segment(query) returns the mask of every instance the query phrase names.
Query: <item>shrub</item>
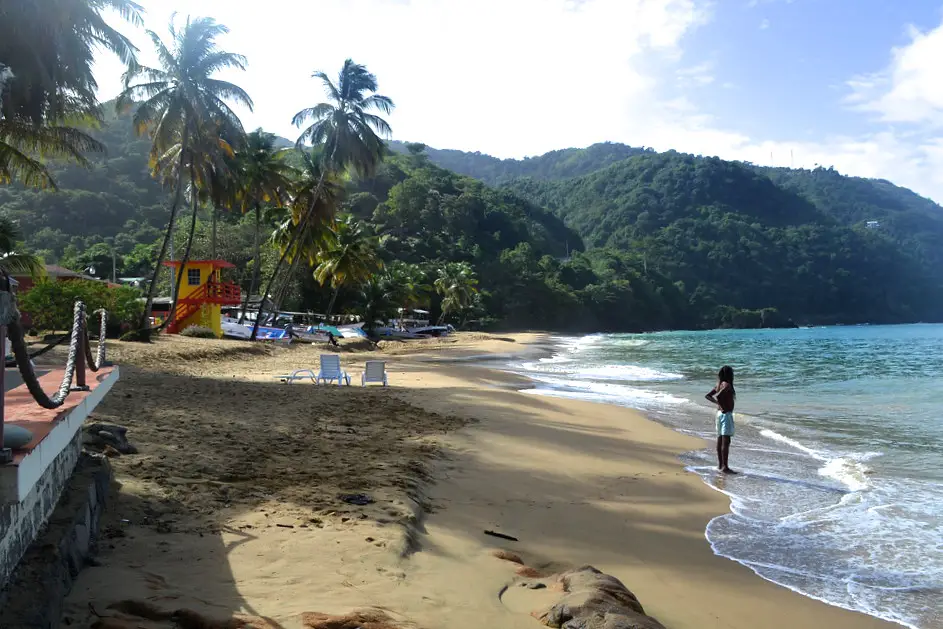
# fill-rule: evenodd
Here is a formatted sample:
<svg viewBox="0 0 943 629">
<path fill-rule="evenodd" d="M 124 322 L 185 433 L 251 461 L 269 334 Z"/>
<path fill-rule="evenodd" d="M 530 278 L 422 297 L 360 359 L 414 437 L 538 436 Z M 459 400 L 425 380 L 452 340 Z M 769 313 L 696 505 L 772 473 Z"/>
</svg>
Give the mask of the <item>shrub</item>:
<svg viewBox="0 0 943 629">
<path fill-rule="evenodd" d="M 102 282 L 83 280 L 51 281 L 47 279 L 39 282 L 24 294 L 18 297 L 19 306 L 21 310 L 29 314 L 32 326 L 41 330 L 69 330 L 72 324 L 74 303 L 80 300 L 85 303 L 88 315 L 90 332 L 97 332 L 97 317 L 94 312 L 102 308 L 108 311 L 109 331 L 119 332 L 123 324 L 135 323 L 140 316 L 143 308 L 138 289 L 124 286 L 113 288 Z"/>
<path fill-rule="evenodd" d="M 216 339 L 217 337 L 214 331 L 206 327 L 195 325 L 190 325 L 181 331 L 180 335 L 193 338 Z"/>
</svg>

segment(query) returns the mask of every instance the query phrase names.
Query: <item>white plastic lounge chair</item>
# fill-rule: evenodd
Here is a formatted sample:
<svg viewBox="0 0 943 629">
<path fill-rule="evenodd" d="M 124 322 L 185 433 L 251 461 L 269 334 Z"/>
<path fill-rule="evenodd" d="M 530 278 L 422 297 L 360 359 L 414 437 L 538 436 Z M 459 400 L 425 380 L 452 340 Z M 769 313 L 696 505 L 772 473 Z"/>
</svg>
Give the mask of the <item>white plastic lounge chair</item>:
<svg viewBox="0 0 943 629">
<path fill-rule="evenodd" d="M 366 361 L 365 366 L 365 370 L 362 375 L 362 386 L 366 386 L 367 383 L 382 383 L 383 387 L 388 386 L 388 382 L 387 375 L 385 371 L 385 361 Z"/>
<path fill-rule="evenodd" d="M 317 383 L 317 377 L 312 369 L 300 369 L 292 372 L 292 374 L 273 376 L 283 382 L 290 384 L 295 380 L 310 379 L 313 383 Z"/>
<path fill-rule="evenodd" d="M 317 384 L 322 381 L 326 383 L 336 381 L 339 387 L 343 379 L 348 386 L 350 383 L 350 376 L 341 369 L 339 356 L 335 354 L 322 354 L 320 357 L 320 371 L 316 378 Z"/>
</svg>

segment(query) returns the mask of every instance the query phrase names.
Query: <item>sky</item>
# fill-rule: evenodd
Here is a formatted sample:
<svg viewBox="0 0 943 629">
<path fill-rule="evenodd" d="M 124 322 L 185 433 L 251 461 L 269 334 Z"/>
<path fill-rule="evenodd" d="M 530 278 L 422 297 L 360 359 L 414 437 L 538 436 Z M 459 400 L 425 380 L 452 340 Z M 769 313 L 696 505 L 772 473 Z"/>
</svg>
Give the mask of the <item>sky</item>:
<svg viewBox="0 0 943 629">
<path fill-rule="evenodd" d="M 300 132 L 290 122 L 296 111 L 324 100 L 323 88 L 311 75 L 316 69 L 335 75 L 347 57 L 367 66 L 378 78 L 379 92 L 392 98 L 397 107 L 389 119 L 395 139 L 513 158 L 606 141 L 796 168 L 832 167 L 846 174 L 887 179 L 943 203 L 943 83 L 936 68 L 943 62 L 943 0 L 317 0 L 269 0 L 263 3 L 232 0 L 136 0 L 146 8 L 146 27 L 166 39 L 170 15 L 211 16 L 231 29 L 219 46 L 249 58 L 246 72 L 228 71 L 220 77 L 243 86 L 254 99 L 254 111 L 238 110 L 246 129 L 261 127 L 294 141 Z M 120 90 L 121 63 L 104 51 L 97 56 L 96 73 L 101 99 L 113 98 Z M 143 63 L 156 64 L 152 44 L 144 32 L 111 15 L 108 20 L 138 44 Z"/>
</svg>

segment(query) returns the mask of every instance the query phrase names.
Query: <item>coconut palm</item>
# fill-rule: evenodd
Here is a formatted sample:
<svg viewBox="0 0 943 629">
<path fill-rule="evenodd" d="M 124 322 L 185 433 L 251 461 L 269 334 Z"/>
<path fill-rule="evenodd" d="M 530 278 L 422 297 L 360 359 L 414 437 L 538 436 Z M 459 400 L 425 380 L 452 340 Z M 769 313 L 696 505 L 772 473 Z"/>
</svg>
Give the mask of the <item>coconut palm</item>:
<svg viewBox="0 0 943 629">
<path fill-rule="evenodd" d="M 374 275 L 361 285 L 360 296 L 364 306 L 365 330 L 371 336 L 375 329 L 377 320 L 386 320 L 394 317 L 399 295 L 398 286 L 392 274 Z"/>
<path fill-rule="evenodd" d="M 280 208 L 286 199 L 295 174 L 292 168 L 284 159 L 284 150 L 280 150 L 275 147 L 275 135 L 258 129 L 248 134 L 244 149 L 236 154 L 237 179 L 236 183 L 241 201 L 242 212 L 246 213 L 250 209 L 254 212 L 255 230 L 253 272 L 240 315 L 240 323 L 244 320 L 250 296 L 256 289 L 260 280 L 262 213 L 263 203 Z"/>
<path fill-rule="evenodd" d="M 167 181 L 177 181 L 182 180 L 177 170 L 182 167 L 187 169 L 187 194 L 191 207 L 191 219 L 185 247 L 180 266 L 181 272 L 177 274 L 173 289 L 173 300 L 170 314 L 159 328 L 162 328 L 173 321 L 178 303 L 184 268 L 189 260 L 195 233 L 200 202 L 212 199 L 217 202 L 228 193 L 232 185 L 228 183 L 234 174 L 230 171 L 235 153 L 232 146 L 216 124 L 211 124 L 198 128 L 190 143 L 190 147 L 187 155 L 182 155 L 184 149 L 181 143 L 174 145 L 154 164 L 154 175 Z"/>
<path fill-rule="evenodd" d="M 390 98 L 377 94 L 377 79 L 364 66 L 347 59 L 340 71 L 336 85 L 324 72 L 317 71 L 312 75 L 322 82 L 330 100 L 300 111 L 293 117 L 293 124 L 301 128 L 310 121 L 297 140 L 297 147 L 309 143 L 318 148 L 321 165 L 321 174 L 317 184 L 311 191 L 309 209 L 296 218 L 296 228 L 291 238 L 296 239 L 306 232 L 308 222 L 319 220 L 315 208 L 322 191 L 325 177 L 332 173 L 342 173 L 352 170 L 363 175 L 371 175 L 382 158 L 384 146 L 380 135 L 389 136 L 392 131 L 386 121 L 371 111 L 389 114 L 395 106 Z M 290 242 L 277 264 L 262 295 L 268 294 L 292 246 Z M 254 340 L 261 314 L 261 307 L 252 336 Z"/>
<path fill-rule="evenodd" d="M 42 2 L 6 2 L 0 10 L 0 105 L 0 184 L 16 180 L 30 187 L 56 187 L 41 158 L 46 157 L 67 158 L 86 166 L 84 152 L 102 152 L 103 146 L 88 135 L 75 128 L 75 124 L 100 122 L 101 116 L 95 92 L 97 87 L 92 70 L 94 50 L 100 47 L 115 53 L 126 63 L 134 63 L 136 49 L 127 38 L 106 23 L 101 14 L 111 8 L 134 25 L 142 25 L 141 6 L 128 0 L 46 0 Z"/>
<path fill-rule="evenodd" d="M 96 84 L 93 71 L 95 49 L 102 48 L 113 52 L 129 65 L 135 62 L 136 49 L 127 38 L 108 24 L 102 14 L 107 10 L 112 10 L 137 27 L 143 25 L 142 6 L 129 0 L 45 0 L 41 2 L 4 2 L 0 14 L 0 58 L 12 74 L 0 108 L 4 117 L 28 121 L 37 127 L 52 121 L 61 121 L 78 112 L 97 113 Z"/>
<path fill-rule="evenodd" d="M 425 272 L 417 265 L 396 261 L 388 267 L 388 275 L 396 289 L 396 295 L 398 306 L 406 310 L 423 305 L 429 292 L 433 288 L 426 283 Z"/>
<path fill-rule="evenodd" d="M 169 26 L 170 44 L 165 44 L 155 32 L 147 31 L 159 56 L 160 68 L 136 65 L 125 75 L 125 88 L 115 104 L 120 111 L 135 106 L 133 121 L 137 134 L 148 133 L 152 139 L 151 160 L 158 163 L 174 146 L 179 145 L 174 199 L 171 207 L 170 218 L 154 271 L 142 319 L 142 328 L 147 325 L 161 264 L 165 256 L 184 189 L 185 163 L 191 153 L 191 145 L 204 129 L 217 128 L 223 137 L 231 138 L 245 135 L 241 122 L 226 100 L 252 108 L 252 100 L 244 90 L 236 85 L 213 77 L 216 72 L 231 68 L 245 70 L 246 58 L 240 55 L 220 50 L 216 43 L 216 38 L 229 32 L 228 28 L 210 18 L 187 19 L 182 29 L 177 29 L 172 18 Z"/>
<path fill-rule="evenodd" d="M 20 120 L 0 119 L 0 184 L 8 184 L 16 181 L 26 186 L 41 188 L 56 188 L 55 183 L 41 159 L 43 157 L 53 157 L 70 159 L 83 166 L 87 166 L 86 152 L 102 152 L 104 148 L 102 144 L 87 134 L 75 128 L 63 125 L 49 124 L 38 126 Z"/>
<path fill-rule="evenodd" d="M 477 287 L 478 282 L 470 265 L 463 262 L 450 262 L 439 268 L 437 272 L 438 276 L 434 283 L 435 288 L 437 293 L 442 296 L 442 313 L 438 322 L 442 323 L 447 315 L 469 307 L 474 303 L 475 297 L 478 292 Z"/>
<path fill-rule="evenodd" d="M 350 215 L 341 220 L 338 220 L 332 230 L 335 236 L 331 245 L 318 254 L 318 264 L 314 271 L 314 277 L 322 286 L 329 282 L 333 290 L 326 314 L 327 321 L 332 314 L 339 290 L 344 285 L 361 283 L 367 280 L 383 266 L 377 254 L 377 245 L 376 238 L 370 236 L 365 232 L 363 224 Z"/>
<path fill-rule="evenodd" d="M 37 277 L 45 274 L 43 263 L 39 258 L 31 254 L 16 252 L 17 243 L 22 239 L 22 235 L 16 222 L 5 215 L 0 215 L 0 273 L 7 275 L 18 275 L 22 274 Z"/>
</svg>

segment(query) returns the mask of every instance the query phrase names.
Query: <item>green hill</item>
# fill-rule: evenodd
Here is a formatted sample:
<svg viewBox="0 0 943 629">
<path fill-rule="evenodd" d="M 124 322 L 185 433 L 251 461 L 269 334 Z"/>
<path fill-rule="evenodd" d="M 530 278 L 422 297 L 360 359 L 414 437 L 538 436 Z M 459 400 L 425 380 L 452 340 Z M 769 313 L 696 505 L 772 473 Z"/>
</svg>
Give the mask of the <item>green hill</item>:
<svg viewBox="0 0 943 629">
<path fill-rule="evenodd" d="M 428 149 L 415 155 L 397 142 L 373 179 L 349 182 L 346 207 L 384 238 L 383 257 L 432 269 L 445 261 L 469 262 L 479 278 L 482 298 L 472 317 L 512 326 L 570 330 L 640 330 L 723 326 L 752 327 L 798 323 L 940 321 L 943 317 L 943 285 L 939 272 L 943 258 L 943 208 L 887 181 L 845 177 L 831 170 L 804 171 L 762 168 L 742 163 L 608 144 L 558 151 L 527 160 L 501 160 L 485 155 Z M 55 193 L 0 186 L 0 210 L 19 220 L 29 246 L 51 262 L 74 262 L 80 252 L 96 249 L 105 238 L 114 236 L 124 274 L 144 275 L 168 217 L 169 194 L 147 174 L 148 141 L 134 137 L 128 119 L 112 116 L 98 133 L 109 153 L 95 157 L 90 171 L 67 165 L 52 168 L 61 189 Z M 236 277 L 247 278 L 244 267 L 251 257 L 251 222 L 222 212 L 220 251 L 237 263 Z M 330 296 L 305 275 L 288 306 L 318 310 Z M 207 216 L 200 216 L 197 255 L 204 255 Z M 358 291 L 346 288 L 340 302 L 356 310 Z M 474 178 L 504 184 L 496 189 Z"/>
<path fill-rule="evenodd" d="M 483 181 L 491 185 L 499 185 L 520 177 L 532 177 L 540 179 L 560 179 L 585 175 L 632 156 L 654 152 L 652 149 L 635 148 L 616 143 L 599 143 L 584 149 L 566 149 L 553 151 L 537 157 L 526 158 L 522 160 L 500 159 L 488 155 L 427 147 L 426 152 L 432 162 L 439 166 Z M 405 142 L 392 141 L 389 146 L 394 152 L 407 153 Z"/>
</svg>

